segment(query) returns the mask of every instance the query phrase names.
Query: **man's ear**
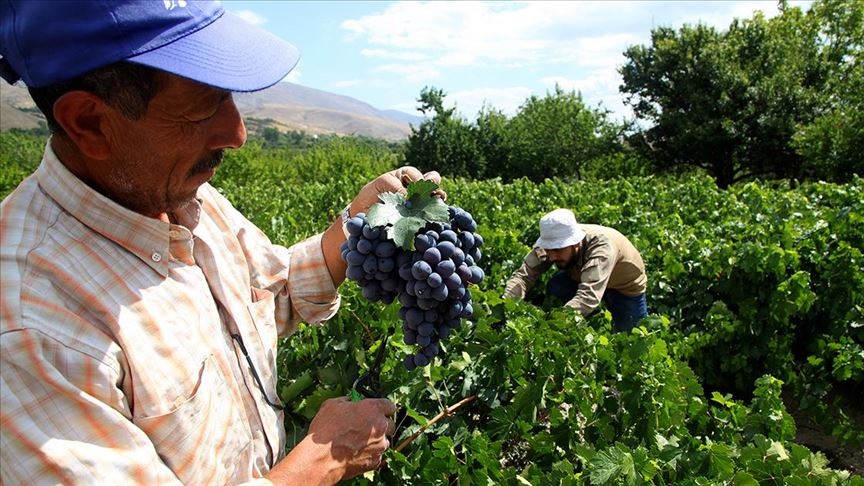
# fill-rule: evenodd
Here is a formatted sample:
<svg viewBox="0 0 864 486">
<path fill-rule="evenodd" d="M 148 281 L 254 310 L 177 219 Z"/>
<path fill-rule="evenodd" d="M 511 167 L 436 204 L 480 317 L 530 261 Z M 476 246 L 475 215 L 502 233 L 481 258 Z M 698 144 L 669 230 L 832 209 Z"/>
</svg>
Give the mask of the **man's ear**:
<svg viewBox="0 0 864 486">
<path fill-rule="evenodd" d="M 108 114 L 109 108 L 105 102 L 94 94 L 84 91 L 70 91 L 61 96 L 55 103 L 53 107 L 53 113 L 56 121 L 62 127 L 70 141 L 74 144 L 83 155 L 93 159 L 104 160 L 110 157 L 111 151 L 108 135 L 103 131 L 109 126 L 105 118 Z"/>
</svg>

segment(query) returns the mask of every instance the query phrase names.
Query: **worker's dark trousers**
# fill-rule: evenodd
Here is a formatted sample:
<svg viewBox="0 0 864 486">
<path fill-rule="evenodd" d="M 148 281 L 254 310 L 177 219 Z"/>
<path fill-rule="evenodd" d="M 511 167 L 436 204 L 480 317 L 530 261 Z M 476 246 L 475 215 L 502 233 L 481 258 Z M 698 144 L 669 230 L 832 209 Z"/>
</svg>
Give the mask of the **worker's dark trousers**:
<svg viewBox="0 0 864 486">
<path fill-rule="evenodd" d="M 628 332 L 637 325 L 638 321 L 647 315 L 647 299 L 644 293 L 637 296 L 631 296 L 625 295 L 613 289 L 606 289 L 602 299 L 612 315 L 616 331 Z M 579 282 L 573 281 L 565 271 L 558 271 L 550 280 L 547 286 L 548 292 L 565 302 L 569 301 L 575 296 L 579 286 Z"/>
</svg>

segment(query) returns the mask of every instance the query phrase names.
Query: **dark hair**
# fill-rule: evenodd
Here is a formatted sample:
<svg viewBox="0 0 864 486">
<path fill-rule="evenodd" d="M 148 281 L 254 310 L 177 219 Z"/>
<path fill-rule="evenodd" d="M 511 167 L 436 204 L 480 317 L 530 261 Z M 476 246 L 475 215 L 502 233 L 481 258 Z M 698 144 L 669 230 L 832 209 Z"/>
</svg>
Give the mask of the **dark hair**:
<svg viewBox="0 0 864 486">
<path fill-rule="evenodd" d="M 145 66 L 128 62 L 122 61 L 97 69 L 71 79 L 43 87 L 30 87 L 28 90 L 34 102 L 45 116 L 49 129 L 54 133 L 63 133 L 63 129 L 59 125 L 53 115 L 53 106 L 60 97 L 68 92 L 78 90 L 90 92 L 102 99 L 111 107 L 118 110 L 129 119 L 137 120 L 145 113 L 149 103 L 163 87 L 159 70 Z"/>
</svg>

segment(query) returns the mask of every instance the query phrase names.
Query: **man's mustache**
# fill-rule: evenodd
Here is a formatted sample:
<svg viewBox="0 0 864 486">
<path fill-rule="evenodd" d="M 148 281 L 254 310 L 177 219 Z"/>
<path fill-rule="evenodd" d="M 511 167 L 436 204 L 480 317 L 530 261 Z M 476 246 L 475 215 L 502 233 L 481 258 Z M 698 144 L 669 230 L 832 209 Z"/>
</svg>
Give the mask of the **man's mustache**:
<svg viewBox="0 0 864 486">
<path fill-rule="evenodd" d="M 222 162 L 224 158 L 224 150 L 217 150 L 208 157 L 201 160 L 194 165 L 191 171 L 194 174 L 206 172 L 219 166 Z"/>
</svg>

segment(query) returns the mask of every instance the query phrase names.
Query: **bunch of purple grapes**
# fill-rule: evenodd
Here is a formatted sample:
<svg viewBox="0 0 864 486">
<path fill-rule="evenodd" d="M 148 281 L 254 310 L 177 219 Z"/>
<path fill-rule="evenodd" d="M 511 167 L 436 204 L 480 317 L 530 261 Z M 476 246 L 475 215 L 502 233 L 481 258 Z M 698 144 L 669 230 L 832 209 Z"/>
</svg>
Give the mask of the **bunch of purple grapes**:
<svg viewBox="0 0 864 486">
<path fill-rule="evenodd" d="M 399 315 L 403 322 L 403 339 L 406 344 L 417 346 L 417 353 L 405 357 L 404 364 L 409 370 L 419 366 L 425 366 L 440 353 L 440 342 L 447 339 L 452 331 L 460 326 L 462 319 L 471 317 L 473 313 L 472 298 L 468 285 L 481 283 L 485 273 L 477 264 L 481 257 L 482 237 L 476 233 L 477 225 L 470 213 L 454 206 L 448 206 L 449 223 L 431 222 L 417 232 L 414 241 L 414 251 L 405 251 L 386 239 L 384 228 L 373 228 L 369 226 L 364 214 L 358 214 L 348 222 L 349 237 L 342 249 L 342 256 L 349 266 L 345 276 L 361 285 L 364 297 L 371 301 L 391 302 L 397 296 L 401 305 Z"/>
</svg>

